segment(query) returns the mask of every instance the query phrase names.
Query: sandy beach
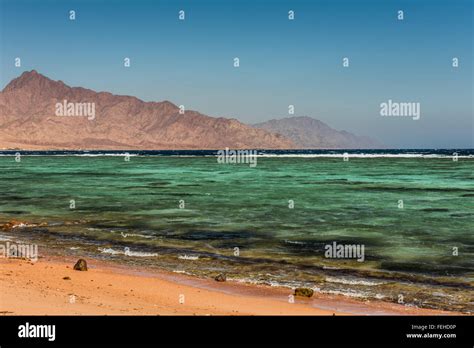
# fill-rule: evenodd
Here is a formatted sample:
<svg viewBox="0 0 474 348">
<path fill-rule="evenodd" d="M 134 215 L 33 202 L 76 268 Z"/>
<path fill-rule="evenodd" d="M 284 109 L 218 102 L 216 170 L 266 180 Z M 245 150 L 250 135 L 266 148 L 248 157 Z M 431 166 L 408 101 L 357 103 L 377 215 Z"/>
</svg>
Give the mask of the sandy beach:
<svg viewBox="0 0 474 348">
<path fill-rule="evenodd" d="M 64 257 L 43 257 L 36 261 L 0 258 L 0 313 L 4 315 L 354 315 L 436 315 L 457 313 L 414 308 L 378 301 L 364 302 L 338 296 L 316 293 L 311 299 L 296 297 L 294 303 L 290 303 L 288 296 L 293 293 L 291 289 L 252 285 L 230 282 L 219 282 L 177 274 L 122 267 L 112 263 L 88 259 L 88 271 L 77 271 L 73 269 L 75 259 Z"/>
</svg>

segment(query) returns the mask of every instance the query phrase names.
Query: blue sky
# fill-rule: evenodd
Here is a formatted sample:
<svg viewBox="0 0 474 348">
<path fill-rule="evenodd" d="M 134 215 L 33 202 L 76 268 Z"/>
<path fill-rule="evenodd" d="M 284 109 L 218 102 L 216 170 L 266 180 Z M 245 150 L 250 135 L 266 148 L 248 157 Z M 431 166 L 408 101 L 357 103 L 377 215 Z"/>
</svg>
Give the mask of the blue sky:
<svg viewBox="0 0 474 348">
<path fill-rule="evenodd" d="M 372 136 L 389 145 L 400 147 L 474 147 L 473 108 L 473 6 L 471 0 L 232 0 L 157 0 L 153 1 L 137 0 L 70 1 L 66 0 L 0 0 L 0 84 L 2 88 L 23 71 L 34 69 L 53 79 L 61 80 L 70 85 L 136 96 L 147 101 L 168 100 L 212 116 L 234 117 L 246 123 L 254 123 L 288 116 L 288 104 L 295 105 L 295 116 L 309 116 L 322 120 L 335 128 Z M 417 121 L 407 118 L 380 117 L 380 103 L 389 100 L 421 103 L 421 118 Z M 181 8 L 186 11 L 186 21 L 178 21 L 178 12 Z M 342 57 L 350 57 L 350 68 L 342 68 Z M 455 70 L 451 65 L 452 57 L 458 57 L 460 66 Z M 71 9 L 76 11 L 76 21 L 70 21 L 67 14 Z M 22 68 L 14 67 L 15 56 L 22 58 Z M 404 10 L 405 20 L 397 21 L 397 10 Z M 131 68 L 125 68 L 122 61 L 126 57 L 131 58 Z M 233 68 L 233 57 L 240 57 L 240 68 Z M 288 10 L 295 10 L 295 20 L 288 21 Z"/>
</svg>

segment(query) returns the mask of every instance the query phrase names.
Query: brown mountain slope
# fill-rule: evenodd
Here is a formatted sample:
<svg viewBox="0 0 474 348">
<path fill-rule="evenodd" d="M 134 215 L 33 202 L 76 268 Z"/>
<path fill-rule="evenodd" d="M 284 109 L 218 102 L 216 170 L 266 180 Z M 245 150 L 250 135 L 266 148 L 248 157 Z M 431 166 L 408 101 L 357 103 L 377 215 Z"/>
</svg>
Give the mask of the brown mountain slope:
<svg viewBox="0 0 474 348">
<path fill-rule="evenodd" d="M 192 110 L 180 115 L 178 106 L 167 101 L 161 102 L 145 102 L 134 97 L 113 95 L 106 92 L 98 92 L 78 87 L 69 87 L 61 81 L 54 81 L 32 70 L 11 81 L 0 93 L 0 148 L 41 149 L 198 149 L 247 148 L 262 148 L 273 149 L 294 147 L 293 142 L 286 137 L 243 124 L 234 119 L 216 118 L 206 116 Z M 85 116 L 57 116 L 56 104 L 65 101 L 75 103 L 95 103 L 95 118 L 90 120 Z"/>
</svg>

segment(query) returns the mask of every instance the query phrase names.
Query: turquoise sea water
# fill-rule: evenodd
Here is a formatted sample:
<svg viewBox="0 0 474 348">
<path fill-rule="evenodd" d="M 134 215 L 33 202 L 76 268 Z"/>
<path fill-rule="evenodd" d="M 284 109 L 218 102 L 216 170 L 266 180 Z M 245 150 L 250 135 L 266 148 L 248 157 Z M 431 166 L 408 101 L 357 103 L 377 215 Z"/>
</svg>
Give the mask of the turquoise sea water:
<svg viewBox="0 0 474 348">
<path fill-rule="evenodd" d="M 40 252 L 104 258 L 127 264 L 155 267 L 207 277 L 224 272 L 229 279 L 286 286 L 310 286 L 319 291 L 369 299 L 375 298 L 393 302 L 401 300 L 407 305 L 470 312 L 474 311 L 474 159 L 469 151 L 457 161 L 448 156 L 365 157 L 361 158 L 323 157 L 309 153 L 259 157 L 255 169 L 243 164 L 218 164 L 214 156 L 145 155 L 132 157 L 126 162 L 123 156 L 22 156 L 18 163 L 13 156 L 0 156 L 0 224 L 15 220 L 31 224 L 46 223 L 41 227 L 26 227 L 2 232 L 2 238 L 38 244 Z M 354 259 L 325 257 L 325 247 L 331 243 L 364 245 L 364 263 Z M 452 255 L 455 247 L 459 255 Z M 76 206 L 71 210 L 71 199 Z"/>
</svg>

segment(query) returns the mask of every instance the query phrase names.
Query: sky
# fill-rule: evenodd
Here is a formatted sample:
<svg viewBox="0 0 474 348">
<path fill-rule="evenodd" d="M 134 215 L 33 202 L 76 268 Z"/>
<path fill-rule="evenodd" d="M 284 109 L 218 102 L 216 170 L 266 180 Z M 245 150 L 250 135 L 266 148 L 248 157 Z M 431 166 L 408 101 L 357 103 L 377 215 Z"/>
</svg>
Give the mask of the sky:
<svg viewBox="0 0 474 348">
<path fill-rule="evenodd" d="M 24 71 L 34 69 L 52 79 L 95 90 L 135 96 L 146 101 L 167 100 L 214 117 L 232 117 L 249 124 L 291 116 L 309 116 L 320 120 L 337 129 L 374 137 L 387 145 L 400 148 L 474 148 L 473 79 L 473 0 L 186 0 L 0 0 L 0 89 Z M 417 121 L 410 117 L 381 117 L 380 104 L 390 100 L 397 102 L 420 102 L 420 117 Z M 185 10 L 185 21 L 178 19 L 179 10 Z M 69 10 L 75 10 L 76 20 L 69 20 Z M 451 61 L 456 56 L 460 65 L 454 69 Z M 404 20 L 398 20 L 398 10 L 404 11 Z M 343 67 L 343 57 L 349 58 L 349 67 Z M 294 105 L 294 115 L 288 114 L 288 105 Z M 294 11 L 294 20 L 287 19 L 289 10 Z M 21 67 L 14 66 L 16 57 L 21 58 Z M 124 67 L 125 57 L 130 58 L 130 67 Z M 236 56 L 240 61 L 240 67 L 233 67 Z"/>
</svg>

